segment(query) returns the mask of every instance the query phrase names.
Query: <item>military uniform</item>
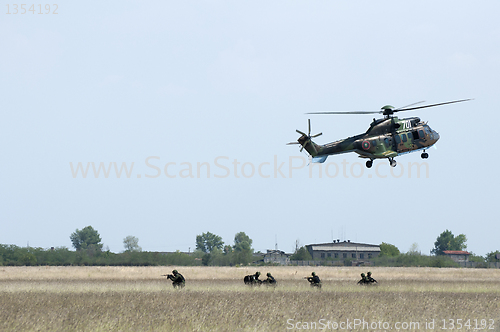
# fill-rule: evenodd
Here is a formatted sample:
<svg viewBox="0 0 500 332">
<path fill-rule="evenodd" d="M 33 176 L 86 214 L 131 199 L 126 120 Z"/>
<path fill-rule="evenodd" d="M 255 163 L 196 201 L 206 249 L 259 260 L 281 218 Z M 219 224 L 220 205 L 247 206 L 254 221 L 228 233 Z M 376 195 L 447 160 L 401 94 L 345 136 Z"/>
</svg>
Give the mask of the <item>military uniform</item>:
<svg viewBox="0 0 500 332">
<path fill-rule="evenodd" d="M 319 277 L 314 273 L 316 272 L 312 272 L 312 277 L 307 277 L 307 280 L 310 282 L 310 286 L 313 287 L 317 287 L 321 288 L 321 281 Z"/>
<path fill-rule="evenodd" d="M 361 280 L 358 281 L 358 284 L 365 285 L 365 284 L 369 283 L 368 279 L 363 272 L 362 274 L 361 272 Z"/>
<path fill-rule="evenodd" d="M 371 277 L 371 272 L 368 272 L 367 275 L 367 281 L 370 283 L 378 283 L 375 279 Z"/>
<path fill-rule="evenodd" d="M 167 275 L 167 278 L 171 280 L 172 280 L 172 284 L 174 288 L 183 288 L 185 285 L 185 278 L 176 270 L 174 270 L 172 271 L 173 275 Z"/>
<path fill-rule="evenodd" d="M 271 273 L 267 273 L 267 279 L 263 282 L 266 283 L 268 285 L 276 285 L 277 283 L 277 282 L 273 276 L 272 277 Z"/>
<path fill-rule="evenodd" d="M 253 275 L 248 275 L 244 277 L 244 283 L 247 284 L 252 285 L 259 284 L 259 286 L 262 282 L 263 281 L 259 280 L 260 272 L 257 272 Z"/>
</svg>

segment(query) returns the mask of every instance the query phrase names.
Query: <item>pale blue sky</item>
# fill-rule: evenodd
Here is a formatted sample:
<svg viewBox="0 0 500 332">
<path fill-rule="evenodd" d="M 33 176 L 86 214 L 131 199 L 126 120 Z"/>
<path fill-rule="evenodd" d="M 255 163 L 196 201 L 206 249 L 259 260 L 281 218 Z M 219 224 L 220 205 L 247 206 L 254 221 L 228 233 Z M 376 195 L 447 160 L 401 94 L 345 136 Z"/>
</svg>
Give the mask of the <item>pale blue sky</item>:
<svg viewBox="0 0 500 332">
<path fill-rule="evenodd" d="M 0 243 L 40 247 L 71 246 L 70 233 L 92 224 L 111 251 L 120 252 L 126 235 L 136 235 L 144 251 L 194 250 L 196 235 L 210 231 L 232 245 L 235 233 L 245 231 L 253 240 L 255 250 L 273 249 L 277 237 L 279 249 L 292 252 L 296 238 L 303 244 L 332 241 L 332 237 L 376 244 L 388 241 L 406 252 L 415 241 L 423 253 L 429 253 L 437 236 L 446 229 L 467 235 L 468 250 L 481 255 L 499 249 L 497 208 L 499 182 L 496 125 L 499 121 L 500 34 L 498 2 L 434 1 L 171 1 L 59 2 L 56 14 L 13 14 L 13 4 L 2 3 L 0 21 L 0 138 L 2 165 L 0 175 Z M 398 171 L 405 170 L 399 179 L 390 175 L 387 161 L 374 161 L 384 178 L 377 177 L 375 168 L 361 172 L 364 162 L 352 153 L 328 158 L 340 168 L 336 178 L 310 176 L 306 168 L 288 171 L 291 156 L 293 165 L 300 165 L 298 146 L 284 145 L 299 138 L 294 129 L 307 130 L 307 118 L 311 117 L 313 133 L 324 132 L 315 142 L 322 144 L 366 131 L 372 116 L 308 116 L 304 112 L 364 110 L 376 110 L 385 105 L 402 106 L 423 100 L 432 103 L 474 97 L 470 102 L 411 112 L 400 116 L 419 116 L 441 135 L 437 150 L 429 150 L 429 177 L 408 176 L 408 163 L 423 162 L 418 153 L 398 157 Z M 130 177 L 117 178 L 113 170 L 107 178 L 72 176 L 70 164 L 112 162 L 134 164 Z M 197 162 L 210 164 L 210 179 L 205 170 L 198 179 L 196 172 Z M 188 166 L 192 165 L 194 178 L 182 178 Z M 240 174 L 244 163 L 244 171 L 255 174 L 247 179 Z M 275 159 L 284 171 L 274 174 Z"/>
</svg>

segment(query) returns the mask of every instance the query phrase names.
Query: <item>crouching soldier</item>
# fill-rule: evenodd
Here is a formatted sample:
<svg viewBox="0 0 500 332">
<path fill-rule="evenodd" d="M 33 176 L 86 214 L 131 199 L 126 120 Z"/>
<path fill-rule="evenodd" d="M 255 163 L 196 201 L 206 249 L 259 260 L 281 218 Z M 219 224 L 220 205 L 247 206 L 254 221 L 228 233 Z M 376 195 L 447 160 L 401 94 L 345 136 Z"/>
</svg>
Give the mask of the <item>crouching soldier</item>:
<svg viewBox="0 0 500 332">
<path fill-rule="evenodd" d="M 375 279 L 371 277 L 372 272 L 371 274 L 371 272 L 367 272 L 367 277 L 366 277 L 368 281 L 368 283 L 378 283 Z"/>
<path fill-rule="evenodd" d="M 363 285 L 368 284 L 368 280 L 364 273 L 361 273 L 361 280 L 358 281 L 358 284 Z"/>
<path fill-rule="evenodd" d="M 275 286 L 277 285 L 277 281 L 275 279 L 271 274 L 272 273 L 267 273 L 267 279 L 262 282 L 269 286 Z"/>
<path fill-rule="evenodd" d="M 321 288 L 321 281 L 319 277 L 317 276 L 315 272 L 312 272 L 312 276 L 310 277 L 306 277 L 306 279 L 310 282 L 310 286 L 312 287 L 316 287 Z"/>
<path fill-rule="evenodd" d="M 165 276 L 169 279 L 172 280 L 172 284 L 174 288 L 183 288 L 185 285 L 185 279 L 177 270 L 174 270 L 173 269 L 172 274 L 162 275 Z"/>
<path fill-rule="evenodd" d="M 260 280 L 259 281 L 260 272 L 257 272 L 253 275 L 248 275 L 244 277 L 244 283 L 248 285 L 259 285 L 263 282 Z"/>
</svg>

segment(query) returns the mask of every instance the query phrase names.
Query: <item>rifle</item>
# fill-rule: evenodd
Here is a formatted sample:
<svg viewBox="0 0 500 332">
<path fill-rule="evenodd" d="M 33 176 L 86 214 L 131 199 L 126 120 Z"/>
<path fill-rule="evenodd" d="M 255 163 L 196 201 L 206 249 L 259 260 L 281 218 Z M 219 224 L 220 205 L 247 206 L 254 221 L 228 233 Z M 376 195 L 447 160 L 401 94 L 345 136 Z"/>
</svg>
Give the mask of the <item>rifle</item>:
<svg viewBox="0 0 500 332">
<path fill-rule="evenodd" d="M 171 278 L 174 276 L 170 274 L 165 274 L 167 275 L 162 275 L 160 276 L 165 276 L 170 279 Z"/>
</svg>

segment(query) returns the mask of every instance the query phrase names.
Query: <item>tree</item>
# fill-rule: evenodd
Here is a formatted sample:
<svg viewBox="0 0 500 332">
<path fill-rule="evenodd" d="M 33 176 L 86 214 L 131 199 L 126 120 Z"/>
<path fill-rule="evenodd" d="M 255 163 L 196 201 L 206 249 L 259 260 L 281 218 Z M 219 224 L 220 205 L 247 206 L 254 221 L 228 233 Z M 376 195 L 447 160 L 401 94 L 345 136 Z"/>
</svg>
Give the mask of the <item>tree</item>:
<svg viewBox="0 0 500 332">
<path fill-rule="evenodd" d="M 401 255 L 399 249 L 395 246 L 394 245 L 383 242 L 382 243 L 380 246 L 380 252 L 379 256 L 382 257 L 393 257 Z"/>
<path fill-rule="evenodd" d="M 500 260 L 496 258 L 498 254 L 500 258 L 500 251 L 498 250 L 495 251 L 493 251 L 487 254 L 486 254 L 485 258 L 487 262 L 497 262 Z"/>
<path fill-rule="evenodd" d="M 251 250 L 251 246 L 253 241 L 244 232 L 240 232 L 235 235 L 234 241 L 234 245 L 233 247 L 235 252 L 249 251 Z"/>
<path fill-rule="evenodd" d="M 419 250 L 418 243 L 417 244 L 416 242 L 412 244 L 408 252 L 407 251 L 407 255 L 419 255 L 421 254 Z"/>
<path fill-rule="evenodd" d="M 251 246 L 253 241 L 244 232 L 240 232 L 235 235 L 233 248 L 234 250 L 235 263 L 246 264 L 252 261 L 252 254 L 253 250 Z"/>
<path fill-rule="evenodd" d="M 290 260 L 312 260 L 312 257 L 306 248 L 307 247 L 302 246 L 292 255 L 290 256 Z"/>
<path fill-rule="evenodd" d="M 210 253 L 216 248 L 222 250 L 222 248 L 224 244 L 221 237 L 212 233 L 208 232 L 206 233 L 202 233 L 202 235 L 197 235 L 196 238 L 196 249 L 205 253 Z"/>
<path fill-rule="evenodd" d="M 486 261 L 485 257 L 478 255 L 477 255 L 472 252 L 470 252 L 468 259 L 470 262 L 485 263 Z M 482 267 L 484 266 L 480 266 L 476 265 L 476 267 Z"/>
<path fill-rule="evenodd" d="M 78 251 L 90 249 L 92 251 L 98 251 L 102 250 L 102 246 L 101 239 L 99 233 L 90 226 L 88 226 L 80 230 L 76 229 L 76 231 L 71 234 L 70 238 L 74 248 Z"/>
<path fill-rule="evenodd" d="M 142 249 L 138 244 L 139 239 L 137 237 L 133 236 L 127 236 L 123 241 L 126 253 L 127 252 L 140 252 L 143 250 Z"/>
<path fill-rule="evenodd" d="M 440 234 L 434 244 L 435 246 L 431 253 L 435 255 L 443 255 L 445 250 L 453 250 L 458 251 L 466 249 L 467 245 L 464 243 L 468 240 L 464 234 L 457 235 L 459 236 L 454 236 L 452 232 L 448 230 L 446 230 Z"/>
</svg>

